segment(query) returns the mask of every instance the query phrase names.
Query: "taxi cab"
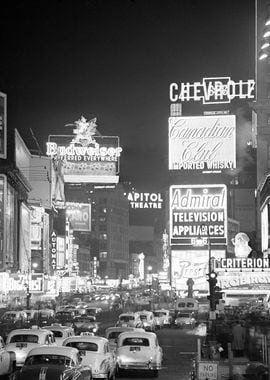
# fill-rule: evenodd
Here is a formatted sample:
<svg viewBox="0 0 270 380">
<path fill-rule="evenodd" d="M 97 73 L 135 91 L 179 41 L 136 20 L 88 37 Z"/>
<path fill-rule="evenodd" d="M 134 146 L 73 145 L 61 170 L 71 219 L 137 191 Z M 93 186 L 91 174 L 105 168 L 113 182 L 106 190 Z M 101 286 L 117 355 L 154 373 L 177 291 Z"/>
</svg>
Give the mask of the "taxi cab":
<svg viewBox="0 0 270 380">
<path fill-rule="evenodd" d="M 27 355 L 30 350 L 36 347 L 43 345 L 56 345 L 54 335 L 52 331 L 45 329 L 41 329 L 37 327 L 33 327 L 30 329 L 19 329 L 13 330 L 8 334 L 6 342 L 6 350 L 15 352 L 16 359 L 16 366 L 19 367 L 23 366 Z"/>
<path fill-rule="evenodd" d="M 117 347 L 117 340 L 120 334 L 124 332 L 137 330 L 145 331 L 142 329 L 138 329 L 131 327 L 121 327 L 111 326 L 113 327 L 108 327 L 105 331 L 105 337 L 108 339 L 110 348 L 113 351 L 115 351 Z"/>
<path fill-rule="evenodd" d="M 142 324 L 140 327 L 144 328 L 145 332 L 146 331 L 154 332 L 155 331 L 157 327 L 156 325 L 156 321 L 154 317 L 154 315 L 152 311 L 144 310 L 139 312 L 138 312 L 140 320 Z"/>
<path fill-rule="evenodd" d="M 154 317 L 156 322 L 157 328 L 168 327 L 170 327 L 172 322 L 172 318 L 170 314 L 170 311 L 166 309 L 158 309 L 153 311 Z"/>
<path fill-rule="evenodd" d="M 146 371 L 150 373 L 156 378 L 162 366 L 163 354 L 163 350 L 159 345 L 157 337 L 155 333 L 151 332 L 133 330 L 135 331 L 125 332 L 119 335 L 118 342 L 118 346 L 116 351 L 117 361 L 117 374 L 122 375 L 124 371 Z"/>
<path fill-rule="evenodd" d="M 142 322 L 138 313 L 128 312 L 127 313 L 123 313 L 119 315 L 118 320 L 116 324 L 117 327 L 142 327 Z"/>
<path fill-rule="evenodd" d="M 54 335 L 56 344 L 58 345 L 62 345 L 63 341 L 67 338 L 74 335 L 74 330 L 72 327 L 68 326 L 64 326 L 60 324 L 56 323 L 53 324 L 45 327 L 45 329 L 52 331 Z"/>
<path fill-rule="evenodd" d="M 78 349 L 82 358 L 82 364 L 90 365 L 92 369 L 92 379 L 105 379 L 107 380 L 114 379 L 116 370 L 116 358 L 114 354 L 110 349 L 108 339 L 98 336 L 81 335 L 79 336 L 75 336 L 65 339 L 62 346 L 71 347 Z"/>
</svg>

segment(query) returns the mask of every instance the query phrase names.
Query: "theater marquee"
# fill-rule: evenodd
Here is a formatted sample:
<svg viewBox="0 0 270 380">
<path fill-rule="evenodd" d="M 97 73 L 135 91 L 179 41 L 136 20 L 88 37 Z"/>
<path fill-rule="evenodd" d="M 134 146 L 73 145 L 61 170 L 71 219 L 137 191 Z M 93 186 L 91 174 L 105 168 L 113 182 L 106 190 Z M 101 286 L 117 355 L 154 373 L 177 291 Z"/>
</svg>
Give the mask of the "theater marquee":
<svg viewBox="0 0 270 380">
<path fill-rule="evenodd" d="M 170 239 L 171 245 L 193 246 L 198 238 L 210 239 L 210 245 L 225 245 L 227 240 L 227 187 L 224 185 L 174 185 L 170 187 Z"/>
</svg>

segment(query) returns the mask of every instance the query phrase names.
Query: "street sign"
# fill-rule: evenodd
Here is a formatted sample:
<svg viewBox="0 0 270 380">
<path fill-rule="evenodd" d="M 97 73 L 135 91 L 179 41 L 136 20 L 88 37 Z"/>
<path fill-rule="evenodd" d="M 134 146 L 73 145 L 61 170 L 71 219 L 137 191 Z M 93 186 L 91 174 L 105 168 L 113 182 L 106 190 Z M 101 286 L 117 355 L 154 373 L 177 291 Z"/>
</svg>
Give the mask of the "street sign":
<svg viewBox="0 0 270 380">
<path fill-rule="evenodd" d="M 218 378 L 218 363 L 214 362 L 213 362 L 201 361 L 203 362 L 198 362 L 198 380 L 217 380 Z"/>
</svg>

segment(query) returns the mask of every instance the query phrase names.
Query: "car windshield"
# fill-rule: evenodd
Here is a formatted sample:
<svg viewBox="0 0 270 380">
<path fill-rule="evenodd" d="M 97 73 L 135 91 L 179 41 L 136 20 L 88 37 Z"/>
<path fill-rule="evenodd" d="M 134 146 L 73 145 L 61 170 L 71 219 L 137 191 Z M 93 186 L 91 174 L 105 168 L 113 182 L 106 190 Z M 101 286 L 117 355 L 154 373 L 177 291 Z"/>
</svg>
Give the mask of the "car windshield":
<svg viewBox="0 0 270 380">
<path fill-rule="evenodd" d="M 178 313 L 177 317 L 189 318 L 191 316 L 187 313 Z"/>
<path fill-rule="evenodd" d="M 108 339 L 110 340 L 114 339 L 115 341 L 118 337 L 122 332 L 123 331 L 115 331 L 111 332 L 108 336 Z"/>
<path fill-rule="evenodd" d="M 97 352 L 98 350 L 98 346 L 97 344 L 92 342 L 88 342 L 72 341 L 67 343 L 66 346 L 71 347 L 77 348 L 80 351 L 90 351 Z"/>
<path fill-rule="evenodd" d="M 140 315 L 140 320 L 147 320 L 147 315 Z"/>
<path fill-rule="evenodd" d="M 131 337 L 124 339 L 122 345 L 125 346 L 149 346 L 149 340 L 145 338 L 135 337 Z"/>
<path fill-rule="evenodd" d="M 49 329 L 53 332 L 53 333 L 56 338 L 62 338 L 63 336 L 63 335 L 62 331 Z"/>
<path fill-rule="evenodd" d="M 166 313 L 164 312 L 156 312 L 154 311 L 153 313 L 155 317 L 162 317 L 166 315 Z"/>
<path fill-rule="evenodd" d="M 33 355 L 28 357 L 25 363 L 25 365 L 45 365 L 43 364 L 52 365 L 58 365 L 69 366 L 71 363 L 71 358 L 61 355 L 57 355 L 44 354 L 40 355 Z"/>
<path fill-rule="evenodd" d="M 1 318 L 1 320 L 5 321 L 6 320 L 14 320 L 16 318 L 16 314 L 12 313 L 8 313 L 4 314 Z"/>
<path fill-rule="evenodd" d="M 128 316 L 124 315 L 126 316 L 122 316 L 118 319 L 121 319 L 119 320 L 123 322 L 127 322 L 133 320 L 134 320 L 134 316 Z"/>
<path fill-rule="evenodd" d="M 12 336 L 10 340 L 10 343 L 22 343 L 20 342 L 27 343 L 39 343 L 39 337 L 37 335 L 29 334 L 18 334 L 13 336 Z"/>
<path fill-rule="evenodd" d="M 74 322 L 85 322 L 83 323 L 95 322 L 93 321 L 95 320 L 90 317 L 76 317 L 75 319 L 74 317 Z"/>
</svg>

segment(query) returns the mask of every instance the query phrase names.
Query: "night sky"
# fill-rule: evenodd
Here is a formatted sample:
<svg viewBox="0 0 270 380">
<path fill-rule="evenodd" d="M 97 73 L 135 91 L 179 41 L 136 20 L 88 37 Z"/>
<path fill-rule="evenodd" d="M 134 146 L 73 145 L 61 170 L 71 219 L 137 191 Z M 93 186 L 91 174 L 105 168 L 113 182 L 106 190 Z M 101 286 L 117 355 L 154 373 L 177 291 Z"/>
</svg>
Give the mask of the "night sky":
<svg viewBox="0 0 270 380">
<path fill-rule="evenodd" d="M 129 180 L 138 185 L 162 187 L 166 181 L 168 162 L 168 119 L 170 110 L 169 87 L 170 82 L 194 82 L 208 76 L 230 76 L 236 81 L 240 80 L 255 79 L 254 67 L 255 35 L 255 0 L 58 0 L 13 1 L 5 0 L 1 2 L 1 17 L 0 90 L 8 94 L 8 128 L 17 128 L 28 145 L 32 144 L 29 128 L 31 128 L 44 152 L 48 134 L 72 134 L 72 128 L 64 125 L 78 119 L 82 114 L 88 119 L 97 117 L 99 132 L 104 135 L 118 135 L 123 149 L 121 160 L 121 180 Z M 202 105 L 184 103 L 183 115 L 202 114 Z"/>
</svg>

